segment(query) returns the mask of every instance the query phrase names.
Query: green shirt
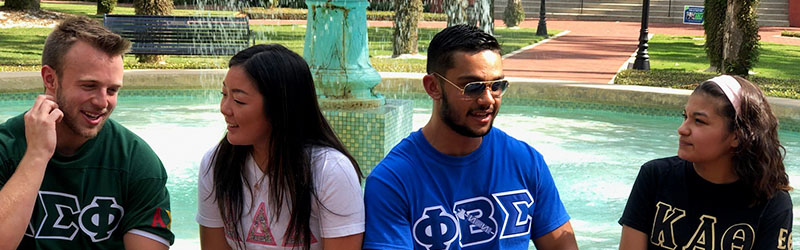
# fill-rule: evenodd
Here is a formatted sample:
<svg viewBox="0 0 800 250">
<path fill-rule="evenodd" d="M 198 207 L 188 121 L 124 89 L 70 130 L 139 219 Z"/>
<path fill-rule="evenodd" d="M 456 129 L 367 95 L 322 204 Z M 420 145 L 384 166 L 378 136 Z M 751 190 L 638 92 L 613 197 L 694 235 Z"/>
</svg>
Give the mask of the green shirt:
<svg viewBox="0 0 800 250">
<path fill-rule="evenodd" d="M 167 175 L 162 162 L 145 141 L 115 121 L 108 119 L 96 137 L 85 142 L 74 155 L 66 156 L 56 153 L 48 163 L 30 223 L 18 249 L 124 249 L 123 236 L 127 232 L 160 237 L 172 244 L 175 237 L 169 229 L 171 221 L 168 191 L 165 186 Z M 16 169 L 26 150 L 23 115 L 17 115 L 0 124 L 0 188 L 5 185 Z"/>
</svg>

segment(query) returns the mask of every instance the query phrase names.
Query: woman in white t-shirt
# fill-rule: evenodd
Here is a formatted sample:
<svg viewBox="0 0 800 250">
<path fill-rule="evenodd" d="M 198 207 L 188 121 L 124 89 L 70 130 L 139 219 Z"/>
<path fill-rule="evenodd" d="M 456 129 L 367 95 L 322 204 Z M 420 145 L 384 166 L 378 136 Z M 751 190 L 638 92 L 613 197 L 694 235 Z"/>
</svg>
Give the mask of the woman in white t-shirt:
<svg viewBox="0 0 800 250">
<path fill-rule="evenodd" d="M 223 83 L 220 108 L 227 124 L 226 136 L 202 158 L 198 184 L 198 212 L 196 219 L 199 225 L 202 249 L 360 249 L 364 230 L 364 208 L 360 183 L 361 174 L 358 165 L 339 140 L 323 116 L 318 105 L 312 76 L 305 60 L 295 53 L 278 44 L 252 46 L 236 54 L 229 62 L 229 68 Z"/>
</svg>

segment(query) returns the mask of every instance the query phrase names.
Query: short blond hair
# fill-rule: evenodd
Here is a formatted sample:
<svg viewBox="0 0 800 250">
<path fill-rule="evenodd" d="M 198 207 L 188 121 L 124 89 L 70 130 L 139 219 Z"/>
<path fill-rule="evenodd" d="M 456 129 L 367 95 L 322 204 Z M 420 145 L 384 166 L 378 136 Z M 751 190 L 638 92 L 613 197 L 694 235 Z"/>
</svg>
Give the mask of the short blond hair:
<svg viewBox="0 0 800 250">
<path fill-rule="evenodd" d="M 49 35 L 46 40 L 42 55 L 42 66 L 47 65 L 56 70 L 56 73 L 60 78 L 63 67 L 63 57 L 75 43 L 77 41 L 83 41 L 111 56 L 121 56 L 129 50 L 131 43 L 120 36 L 112 32 L 96 21 L 84 16 L 78 16 L 66 19 L 59 24 Z"/>
</svg>

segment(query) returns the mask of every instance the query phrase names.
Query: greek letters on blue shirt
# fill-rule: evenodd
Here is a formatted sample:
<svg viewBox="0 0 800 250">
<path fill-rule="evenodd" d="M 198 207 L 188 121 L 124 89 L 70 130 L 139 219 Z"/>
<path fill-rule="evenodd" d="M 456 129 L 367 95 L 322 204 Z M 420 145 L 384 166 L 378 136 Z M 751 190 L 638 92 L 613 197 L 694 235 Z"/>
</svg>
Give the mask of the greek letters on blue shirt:
<svg viewBox="0 0 800 250">
<path fill-rule="evenodd" d="M 541 155 L 528 145 L 510 137 L 494 127 L 483 139 L 482 145 L 474 152 L 464 157 L 455 157 L 441 154 L 429 144 L 420 131 L 414 132 L 395 147 L 373 171 L 367 179 L 365 194 L 367 229 L 365 234 L 364 249 L 527 249 L 530 240 L 541 236 L 566 223 L 569 218 L 560 200 L 551 176 Z"/>
<path fill-rule="evenodd" d="M 425 208 L 414 224 L 413 229 L 415 242 L 427 249 L 450 249 L 450 245 L 460 236 L 460 247 L 468 247 L 490 242 L 497 237 L 506 238 L 529 236 L 532 218 L 528 213 L 529 209 L 533 203 L 530 193 L 526 190 L 516 190 L 507 192 L 491 194 L 501 209 L 503 220 L 499 225 L 495 218 L 495 204 L 489 199 L 485 197 L 478 197 L 457 201 L 452 210 L 447 210 L 441 206 L 434 206 Z"/>
</svg>

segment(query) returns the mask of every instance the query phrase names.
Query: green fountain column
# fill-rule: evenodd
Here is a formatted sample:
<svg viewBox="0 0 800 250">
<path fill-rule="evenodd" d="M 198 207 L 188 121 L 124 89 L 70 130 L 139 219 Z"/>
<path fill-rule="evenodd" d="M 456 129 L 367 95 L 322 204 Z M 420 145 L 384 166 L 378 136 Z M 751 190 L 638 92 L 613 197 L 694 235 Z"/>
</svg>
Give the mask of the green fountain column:
<svg viewBox="0 0 800 250">
<path fill-rule="evenodd" d="M 372 91 L 381 80 L 380 74 L 369 63 L 366 9 L 370 3 L 366 0 L 306 0 L 308 10 L 304 54 L 314 76 L 320 103 L 322 107 L 343 108 L 364 108 L 377 107 L 384 104 L 384 99 Z"/>
<path fill-rule="evenodd" d="M 374 91 L 375 86 L 382 82 L 380 75 L 369 63 L 366 9 L 370 3 L 366 0 L 305 0 L 308 7 L 307 28 L 305 38 L 304 57 L 309 65 L 315 81 L 319 102 L 324 114 L 335 131 L 346 147 L 359 163 L 365 177 L 371 170 L 391 149 L 398 142 L 409 134 L 412 124 L 413 101 L 407 100 L 385 99 Z"/>
</svg>

